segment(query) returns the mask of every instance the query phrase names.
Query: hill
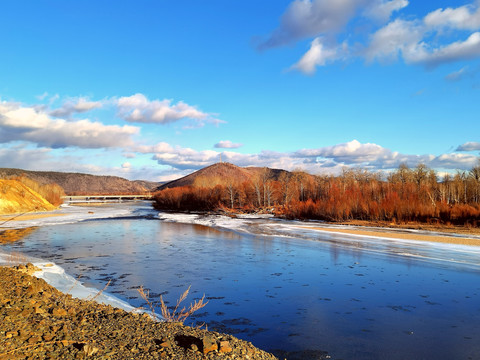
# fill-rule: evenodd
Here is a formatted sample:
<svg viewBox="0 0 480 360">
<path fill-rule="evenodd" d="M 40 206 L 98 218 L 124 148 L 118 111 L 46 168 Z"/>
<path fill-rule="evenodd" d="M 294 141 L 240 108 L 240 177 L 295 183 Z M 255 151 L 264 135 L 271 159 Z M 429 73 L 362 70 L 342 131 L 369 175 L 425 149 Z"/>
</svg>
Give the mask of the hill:
<svg viewBox="0 0 480 360">
<path fill-rule="evenodd" d="M 67 195 L 81 195 L 85 194 L 94 195 L 123 194 L 142 194 L 158 187 L 160 183 L 144 181 L 132 181 L 116 176 L 101 176 L 79 173 L 56 172 L 50 171 L 33 171 L 18 169 L 4 168 L 0 168 L 0 178 L 7 178 L 21 176 L 23 175 L 37 182 L 42 185 L 55 183 L 62 187 Z"/>
<path fill-rule="evenodd" d="M 19 181 L 15 180 L 6 180 L 0 179 L 0 214 L 4 214 L 21 213 L 35 211 L 50 211 L 56 208 L 46 200 L 39 194 Z"/>
<path fill-rule="evenodd" d="M 224 185 L 230 182 L 241 183 L 246 181 L 250 181 L 257 176 L 261 176 L 264 171 L 267 170 L 266 176 L 272 180 L 278 180 L 278 179 L 282 173 L 288 174 L 289 172 L 284 170 L 255 167 L 249 167 L 243 168 L 230 163 L 222 163 L 217 163 L 199 170 L 179 179 L 171 181 L 160 186 L 155 190 L 157 191 L 169 188 L 173 188 L 185 186 L 196 186 L 209 187 L 217 185 Z"/>
</svg>

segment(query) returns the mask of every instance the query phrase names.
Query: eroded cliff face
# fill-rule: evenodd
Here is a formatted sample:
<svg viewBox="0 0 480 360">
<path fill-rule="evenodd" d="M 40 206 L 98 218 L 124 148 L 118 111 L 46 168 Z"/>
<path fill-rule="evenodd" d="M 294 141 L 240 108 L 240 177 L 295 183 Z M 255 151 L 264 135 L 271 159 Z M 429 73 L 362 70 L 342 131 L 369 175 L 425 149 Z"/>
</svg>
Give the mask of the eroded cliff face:
<svg viewBox="0 0 480 360">
<path fill-rule="evenodd" d="M 0 179 L 0 214 L 6 214 L 21 213 L 39 211 L 50 211 L 56 208 L 36 192 L 20 182 L 16 180 L 8 180 Z"/>
</svg>

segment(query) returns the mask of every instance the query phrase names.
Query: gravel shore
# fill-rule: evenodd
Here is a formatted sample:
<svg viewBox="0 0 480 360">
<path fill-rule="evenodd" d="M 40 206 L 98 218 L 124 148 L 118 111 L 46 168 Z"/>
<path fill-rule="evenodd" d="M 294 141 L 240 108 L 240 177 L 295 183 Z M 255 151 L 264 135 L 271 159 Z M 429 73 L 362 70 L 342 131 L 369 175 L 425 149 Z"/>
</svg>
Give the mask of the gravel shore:
<svg viewBox="0 0 480 360">
<path fill-rule="evenodd" d="M 0 345 L 0 359 L 183 359 L 253 359 L 264 360 L 277 359 L 276 357 L 255 347 L 250 343 L 229 335 L 186 326 L 179 323 L 154 322 L 148 315 L 131 313 L 92 301 L 79 300 L 60 292 L 42 280 L 30 275 L 35 270 L 32 264 L 14 267 L 0 267 Z"/>
</svg>

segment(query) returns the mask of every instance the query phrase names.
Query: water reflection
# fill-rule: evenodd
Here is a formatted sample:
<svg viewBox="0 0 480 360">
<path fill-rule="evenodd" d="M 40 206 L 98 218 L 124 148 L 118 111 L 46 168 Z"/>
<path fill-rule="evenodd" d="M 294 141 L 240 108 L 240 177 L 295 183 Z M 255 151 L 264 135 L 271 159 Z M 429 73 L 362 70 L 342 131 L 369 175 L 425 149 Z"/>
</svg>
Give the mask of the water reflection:
<svg viewBox="0 0 480 360">
<path fill-rule="evenodd" d="M 8 243 L 18 241 L 31 234 L 38 228 L 36 227 L 28 227 L 30 228 L 16 229 L 12 229 L 0 231 L 0 244 L 3 243 Z"/>
<path fill-rule="evenodd" d="M 334 358 L 356 359 L 455 358 L 480 358 L 480 272 L 460 263 L 450 267 L 449 262 L 421 261 L 401 253 L 427 255 L 431 258 L 445 257 L 448 248 L 440 249 L 424 244 L 391 244 L 348 238 L 341 234 L 303 235 L 296 238 L 275 236 L 245 235 L 232 231 L 224 231 L 200 225 L 192 225 L 137 219 L 121 219 L 40 228 L 24 237 L 23 241 L 5 244 L 0 248 L 21 251 L 39 257 L 54 260 L 73 275 L 82 275 L 83 282 L 101 289 L 109 279 L 113 279 L 109 291 L 136 306 L 145 305 L 134 289 L 141 285 L 150 290 L 155 301 L 160 294 L 172 304 L 188 286 L 192 284 L 191 299 L 200 298 L 204 292 L 210 304 L 190 320 L 199 323 L 208 323 L 208 329 L 231 333 L 250 341 L 262 348 L 300 351 L 328 350 Z M 465 254 L 453 251 L 447 257 L 466 258 Z M 255 226 L 261 231 L 262 223 Z"/>
</svg>

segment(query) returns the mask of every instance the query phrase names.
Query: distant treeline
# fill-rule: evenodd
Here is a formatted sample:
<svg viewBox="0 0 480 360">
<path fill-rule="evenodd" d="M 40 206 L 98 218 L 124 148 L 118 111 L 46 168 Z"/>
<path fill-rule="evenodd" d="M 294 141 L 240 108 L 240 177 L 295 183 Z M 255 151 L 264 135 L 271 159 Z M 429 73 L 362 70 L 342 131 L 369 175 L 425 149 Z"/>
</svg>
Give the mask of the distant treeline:
<svg viewBox="0 0 480 360">
<path fill-rule="evenodd" d="M 340 176 L 314 176 L 301 171 L 285 172 L 275 179 L 272 175 L 270 169 L 265 168 L 256 175 L 247 180 L 240 181 L 232 177 L 197 179 L 193 185 L 166 189 L 155 194 L 155 208 L 163 210 L 186 211 L 204 211 L 225 208 L 247 211 L 265 210 L 293 219 L 315 219 L 331 221 L 361 220 L 399 222 L 419 222 L 464 225 L 476 227 L 480 226 L 480 164 L 466 172 L 458 172 L 454 175 L 445 175 L 439 182 L 437 172 L 421 164 L 412 169 L 403 164 L 394 172 L 387 174 L 355 169 L 345 169 Z"/>
</svg>

